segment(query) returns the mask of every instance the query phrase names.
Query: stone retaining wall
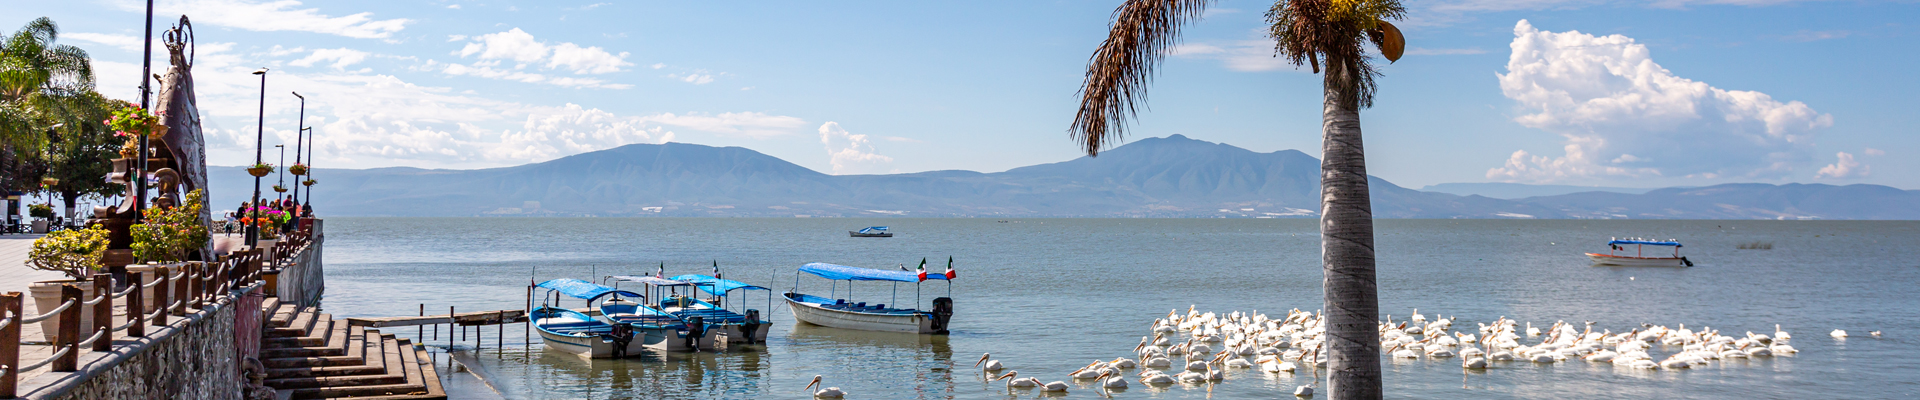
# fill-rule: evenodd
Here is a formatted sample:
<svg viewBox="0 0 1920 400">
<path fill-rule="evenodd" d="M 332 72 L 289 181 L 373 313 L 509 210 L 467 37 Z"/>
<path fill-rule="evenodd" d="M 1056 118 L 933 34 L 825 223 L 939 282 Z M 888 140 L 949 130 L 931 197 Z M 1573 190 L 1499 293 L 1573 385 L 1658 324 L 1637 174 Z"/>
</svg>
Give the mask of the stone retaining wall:
<svg viewBox="0 0 1920 400">
<path fill-rule="evenodd" d="M 78 371 L 70 373 L 46 373 L 20 383 L 22 388 L 35 388 L 19 397 L 36 399 L 240 399 L 243 385 L 240 371 L 234 358 L 237 353 L 234 342 L 235 308 L 231 297 L 207 306 L 205 310 L 172 320 L 165 328 L 152 330 L 143 338 L 119 338 L 113 352 L 91 352 L 82 354 Z M 250 290 L 260 290 L 257 285 Z"/>
</svg>

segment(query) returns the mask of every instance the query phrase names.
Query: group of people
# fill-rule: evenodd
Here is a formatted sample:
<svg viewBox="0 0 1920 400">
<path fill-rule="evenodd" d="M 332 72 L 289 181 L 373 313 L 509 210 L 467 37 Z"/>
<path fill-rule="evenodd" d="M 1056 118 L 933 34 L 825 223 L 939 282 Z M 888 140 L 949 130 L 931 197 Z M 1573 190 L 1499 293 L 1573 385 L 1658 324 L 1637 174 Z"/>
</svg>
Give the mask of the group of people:
<svg viewBox="0 0 1920 400">
<path fill-rule="evenodd" d="M 262 202 L 261 206 L 294 216 L 276 228 L 283 233 L 297 229 L 301 219 L 313 216 L 313 211 L 310 205 L 304 205 L 293 199 L 269 199 Z M 241 231 L 240 219 L 249 216 L 249 211 L 254 208 L 250 202 L 243 201 L 237 211 L 226 213 L 226 232 L 231 234 Z"/>
</svg>

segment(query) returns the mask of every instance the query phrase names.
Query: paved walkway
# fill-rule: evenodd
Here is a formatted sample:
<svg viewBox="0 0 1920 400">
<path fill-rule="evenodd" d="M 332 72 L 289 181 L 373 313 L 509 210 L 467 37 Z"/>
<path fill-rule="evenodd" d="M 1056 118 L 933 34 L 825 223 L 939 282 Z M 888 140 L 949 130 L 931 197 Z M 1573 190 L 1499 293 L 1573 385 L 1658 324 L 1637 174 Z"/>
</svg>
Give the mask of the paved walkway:
<svg viewBox="0 0 1920 400">
<path fill-rule="evenodd" d="M 34 240 L 44 236 L 37 234 L 0 234 L 0 293 L 15 291 L 25 293 L 32 282 L 65 279 L 65 275 L 57 272 L 34 270 L 27 266 L 26 261 Z M 29 304 L 25 308 L 31 310 L 33 305 Z"/>
</svg>

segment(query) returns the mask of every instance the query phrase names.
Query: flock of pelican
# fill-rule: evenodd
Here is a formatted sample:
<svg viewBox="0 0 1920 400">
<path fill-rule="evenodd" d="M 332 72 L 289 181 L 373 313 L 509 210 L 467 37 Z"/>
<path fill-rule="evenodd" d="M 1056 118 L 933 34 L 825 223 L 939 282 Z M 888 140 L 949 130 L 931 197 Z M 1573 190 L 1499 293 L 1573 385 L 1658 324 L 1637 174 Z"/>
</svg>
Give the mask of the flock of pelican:
<svg viewBox="0 0 1920 400">
<path fill-rule="evenodd" d="M 1454 332 L 1454 317 L 1437 317 L 1431 321 L 1416 309 L 1406 321 L 1395 322 L 1391 316 L 1379 325 L 1382 351 L 1392 359 L 1460 358 L 1464 369 L 1481 370 L 1496 362 L 1526 362 L 1546 364 L 1579 360 L 1645 370 L 1679 370 L 1726 360 L 1793 355 L 1799 351 L 1789 344 L 1793 336 L 1776 325 L 1773 334 L 1746 332 L 1737 336 L 1707 327 L 1692 330 L 1684 324 L 1672 327 L 1648 324 L 1618 333 L 1607 330 L 1595 332 L 1591 321 L 1581 324 L 1556 322 L 1543 328 L 1502 317 L 1468 332 Z M 1005 382 L 1006 388 L 1064 394 L 1072 386 L 1066 381 L 1091 382 L 1104 391 L 1128 388 L 1130 372 L 1140 384 L 1157 387 L 1179 383 L 1212 385 L 1226 379 L 1226 369 L 1253 369 L 1272 374 L 1291 374 L 1306 366 L 1316 375 L 1326 366 L 1324 315 L 1295 309 L 1277 320 L 1259 312 L 1202 313 L 1192 307 L 1184 314 L 1174 310 L 1152 322 L 1149 336 L 1143 336 L 1133 351 L 1134 358 L 1121 357 L 1111 360 L 1097 360 L 1068 374 L 1067 380 L 1046 382 L 1031 376 L 1023 377 L 989 354 L 983 354 L 974 364 L 988 380 Z M 815 396 L 836 399 L 844 394 L 836 388 L 825 388 Z M 1296 387 L 1295 396 L 1312 397 L 1314 384 Z M 1848 336 L 1842 329 L 1829 334 L 1839 340 Z M 1650 350 L 1665 352 L 1669 355 L 1657 358 Z M 817 375 L 809 388 L 821 381 Z"/>
</svg>

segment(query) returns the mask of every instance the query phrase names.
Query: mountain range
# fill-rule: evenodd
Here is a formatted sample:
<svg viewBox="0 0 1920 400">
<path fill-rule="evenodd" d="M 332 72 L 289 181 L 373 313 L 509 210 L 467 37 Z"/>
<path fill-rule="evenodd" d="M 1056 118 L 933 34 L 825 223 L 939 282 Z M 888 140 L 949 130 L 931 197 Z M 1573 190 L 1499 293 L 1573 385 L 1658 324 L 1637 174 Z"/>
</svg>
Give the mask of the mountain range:
<svg viewBox="0 0 1920 400">
<path fill-rule="evenodd" d="M 629 145 L 520 166 L 469 170 L 407 168 L 317 169 L 313 175 L 320 182 L 312 198 L 321 214 L 340 216 L 671 216 L 694 217 L 845 217 L 868 216 L 960 217 L 1318 217 L 1319 159 L 1293 149 L 1264 153 L 1175 135 L 1139 140 L 1090 157 L 988 173 L 954 170 L 882 175 L 828 175 L 746 148 L 674 143 Z M 1636 218 L 1715 219 L 1920 219 L 1920 192 L 1876 185 L 1740 184 L 1650 190 L 1613 188 L 1568 193 L 1569 188 L 1505 188 L 1509 193 L 1561 193 L 1510 199 L 1409 189 L 1370 176 L 1374 213 L 1381 218 Z M 240 167 L 211 167 L 211 191 L 216 210 L 232 209 L 250 196 L 253 183 Z M 275 177 L 269 176 L 261 188 L 270 198 Z"/>
</svg>

